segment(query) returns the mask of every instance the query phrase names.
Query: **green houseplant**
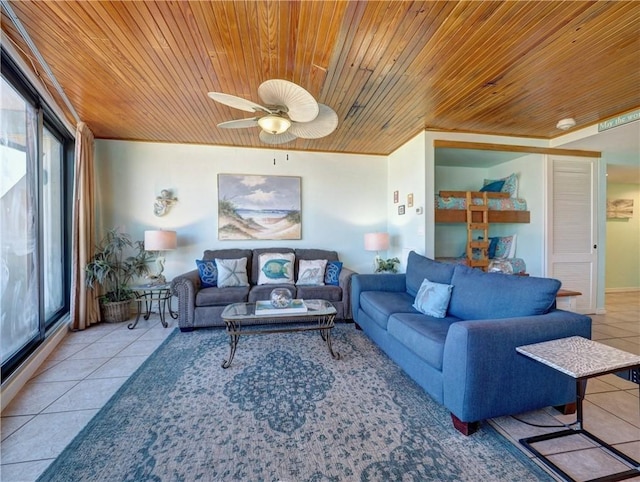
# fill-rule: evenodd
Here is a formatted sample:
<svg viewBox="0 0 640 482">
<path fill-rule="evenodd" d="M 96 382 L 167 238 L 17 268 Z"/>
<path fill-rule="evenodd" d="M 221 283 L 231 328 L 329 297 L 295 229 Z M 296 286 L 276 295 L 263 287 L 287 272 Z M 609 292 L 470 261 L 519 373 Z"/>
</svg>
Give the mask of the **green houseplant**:
<svg viewBox="0 0 640 482">
<path fill-rule="evenodd" d="M 147 264 L 151 260 L 152 256 L 149 252 L 145 251 L 143 241 L 134 242 L 129 235 L 116 228 L 109 230 L 97 246 L 95 252 L 85 268 L 87 288 L 94 289 L 100 288 L 99 299 L 103 321 L 116 322 L 129 320 L 130 314 L 130 302 L 134 297 L 133 291 L 128 288 L 129 283 L 136 277 L 145 275 L 149 272 Z"/>
<path fill-rule="evenodd" d="M 390 258 L 385 260 L 379 257 L 375 257 L 375 273 L 397 273 L 400 261 L 398 257 Z"/>
</svg>

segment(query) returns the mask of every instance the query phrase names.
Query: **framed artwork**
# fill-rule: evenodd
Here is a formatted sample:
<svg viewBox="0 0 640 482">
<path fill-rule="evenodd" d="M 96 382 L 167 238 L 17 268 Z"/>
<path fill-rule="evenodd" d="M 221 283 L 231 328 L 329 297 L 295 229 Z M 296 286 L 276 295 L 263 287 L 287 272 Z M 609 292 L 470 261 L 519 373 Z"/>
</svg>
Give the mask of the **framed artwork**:
<svg viewBox="0 0 640 482">
<path fill-rule="evenodd" d="M 409 193 L 407 197 L 407 207 L 413 207 L 414 203 L 414 198 L 413 193 Z"/>
<path fill-rule="evenodd" d="M 398 214 L 400 215 L 404 215 L 405 213 L 405 205 L 399 205 L 398 208 Z"/>
<path fill-rule="evenodd" d="M 394 203 L 398 203 L 399 201 L 399 190 L 398 192 L 397 190 L 393 192 L 393 201 Z"/>
<path fill-rule="evenodd" d="M 230 174 L 218 174 L 218 240 L 301 240 L 301 178 L 289 176 L 273 176 Z"/>
<path fill-rule="evenodd" d="M 607 210 L 606 214 L 608 219 L 625 219 L 632 218 L 633 214 L 633 199 L 615 199 L 613 200 L 607 200 Z"/>
</svg>

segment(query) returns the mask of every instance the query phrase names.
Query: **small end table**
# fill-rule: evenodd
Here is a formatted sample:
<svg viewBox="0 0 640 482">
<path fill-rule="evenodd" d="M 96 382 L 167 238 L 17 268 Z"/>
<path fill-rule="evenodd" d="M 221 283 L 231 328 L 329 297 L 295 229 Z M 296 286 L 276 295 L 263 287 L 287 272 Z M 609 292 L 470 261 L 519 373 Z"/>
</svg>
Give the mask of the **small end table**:
<svg viewBox="0 0 640 482">
<path fill-rule="evenodd" d="M 152 311 L 153 303 L 157 302 L 158 309 L 162 325 L 166 328 L 168 324 L 165 318 L 165 314 L 167 306 L 172 319 L 177 319 L 178 314 L 172 311 L 171 301 L 172 295 L 170 282 L 156 284 L 152 283 L 130 286 L 129 288 L 135 292 L 135 300 L 137 303 L 137 313 L 136 320 L 128 325 L 128 329 L 134 329 L 138 323 L 142 310 L 142 303 L 145 302 L 145 312 L 144 319 L 148 320 Z"/>
<path fill-rule="evenodd" d="M 629 353 L 582 337 L 575 336 L 535 344 L 517 347 L 517 351 L 522 354 L 572 377 L 576 380 L 577 402 L 577 429 L 570 428 L 566 430 L 521 439 L 520 443 L 558 474 L 570 481 L 575 481 L 544 455 L 533 447 L 534 443 L 572 435 L 582 434 L 624 463 L 629 465 L 629 470 L 597 478 L 585 482 L 606 481 L 616 481 L 640 476 L 640 463 L 636 461 L 587 431 L 583 428 L 583 409 L 582 405 L 585 395 L 586 379 L 640 366 L 640 356 Z"/>
</svg>

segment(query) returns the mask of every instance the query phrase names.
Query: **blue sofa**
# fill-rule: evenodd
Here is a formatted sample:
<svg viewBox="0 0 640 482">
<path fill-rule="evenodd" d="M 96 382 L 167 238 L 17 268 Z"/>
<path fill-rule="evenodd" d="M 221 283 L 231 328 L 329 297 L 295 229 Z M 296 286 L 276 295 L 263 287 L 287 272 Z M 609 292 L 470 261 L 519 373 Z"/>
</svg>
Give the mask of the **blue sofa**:
<svg viewBox="0 0 640 482">
<path fill-rule="evenodd" d="M 571 336 L 591 337 L 591 319 L 584 315 L 556 309 L 555 298 L 561 282 L 554 279 L 488 273 L 465 266 L 437 262 L 411 251 L 409 255 L 405 274 L 355 274 L 352 279 L 352 315 L 355 322 L 373 341 L 432 397 L 447 408 L 457 429 L 469 436 L 477 429 L 480 421 L 494 417 L 524 412 L 548 406 L 565 406 L 574 410 L 576 398 L 575 382 L 572 378 L 516 352 L 518 346 Z M 416 296 L 425 278 L 432 282 L 452 286 L 450 300 L 443 319 L 422 314 L 413 307 Z"/>
</svg>

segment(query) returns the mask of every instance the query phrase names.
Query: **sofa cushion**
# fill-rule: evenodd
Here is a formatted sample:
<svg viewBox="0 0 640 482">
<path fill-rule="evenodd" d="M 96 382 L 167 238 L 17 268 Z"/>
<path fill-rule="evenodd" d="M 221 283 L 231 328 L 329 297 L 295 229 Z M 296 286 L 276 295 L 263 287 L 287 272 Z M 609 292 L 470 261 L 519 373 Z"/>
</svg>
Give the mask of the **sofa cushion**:
<svg viewBox="0 0 640 482">
<path fill-rule="evenodd" d="M 461 320 L 454 317 L 440 318 L 435 318 L 420 314 L 402 313 L 398 313 L 390 316 L 387 328 L 389 335 L 395 338 L 415 354 L 436 369 L 442 370 L 443 356 L 445 341 L 450 325 Z"/>
<path fill-rule="evenodd" d="M 195 306 L 206 306 L 225 305 L 238 302 L 248 302 L 249 286 L 244 286 L 242 287 L 233 287 L 223 288 L 215 287 L 205 288 L 197 291 L 195 299 Z"/>
<path fill-rule="evenodd" d="M 217 270 L 216 265 L 214 260 L 196 260 L 196 264 L 198 269 L 201 285 L 202 288 L 211 287 L 217 286 Z"/>
<path fill-rule="evenodd" d="M 202 259 L 205 260 L 215 260 L 215 258 L 226 259 L 239 259 L 245 257 L 248 261 L 248 267 L 250 263 L 252 258 L 252 250 L 248 249 L 221 249 L 219 250 L 205 250 Z"/>
<path fill-rule="evenodd" d="M 258 285 L 269 284 L 276 284 L 289 283 L 293 284 L 294 280 L 294 253 L 261 253 L 258 258 L 259 260 L 259 270 L 257 282 Z"/>
<path fill-rule="evenodd" d="M 296 283 L 298 285 L 324 285 L 325 271 L 327 263 L 327 260 L 299 260 L 299 270 Z"/>
<path fill-rule="evenodd" d="M 296 291 L 295 285 L 282 283 L 284 284 L 272 284 L 260 285 L 252 286 L 249 293 L 248 302 L 254 302 L 260 300 L 270 300 L 270 296 L 272 291 L 277 288 L 284 288 L 288 289 L 291 293 L 293 298 L 299 298 Z"/>
<path fill-rule="evenodd" d="M 413 306 L 416 310 L 424 314 L 438 318 L 445 318 L 450 299 L 452 289 L 452 285 L 432 282 L 425 278 L 416 296 Z"/>
<path fill-rule="evenodd" d="M 389 317 L 395 313 L 418 313 L 412 306 L 414 301 L 414 297 L 405 292 L 369 291 L 363 291 L 360 295 L 360 309 L 366 313 L 372 320 L 382 328 L 386 330 Z"/>
<path fill-rule="evenodd" d="M 547 313 L 554 305 L 557 292 L 561 285 L 560 281 L 555 279 L 510 275 L 498 273 L 486 273 L 480 270 L 461 265 L 456 265 L 451 282 L 453 289 L 448 311 L 449 315 L 465 320 L 494 319 L 539 315 Z"/>
<path fill-rule="evenodd" d="M 417 295 L 419 289 L 424 279 L 426 278 L 435 283 L 451 284 L 451 279 L 455 265 L 454 264 L 438 262 L 411 251 L 408 257 L 406 272 L 406 287 L 407 293 L 413 297 Z"/>
<path fill-rule="evenodd" d="M 343 263 L 339 261 L 328 261 L 326 268 L 325 278 L 324 283 L 330 285 L 339 286 L 339 277 L 342 269 Z"/>
<path fill-rule="evenodd" d="M 220 288 L 225 287 L 249 286 L 246 268 L 247 264 L 247 258 L 233 259 L 224 259 L 216 258 L 215 261 L 218 272 L 217 284 Z"/>
<path fill-rule="evenodd" d="M 310 285 L 299 285 L 297 288 L 297 297 L 300 298 L 309 300 L 314 299 L 321 299 L 329 301 L 335 301 L 337 302 L 342 301 L 342 290 L 340 287 L 329 285 L 316 286 Z"/>
</svg>

